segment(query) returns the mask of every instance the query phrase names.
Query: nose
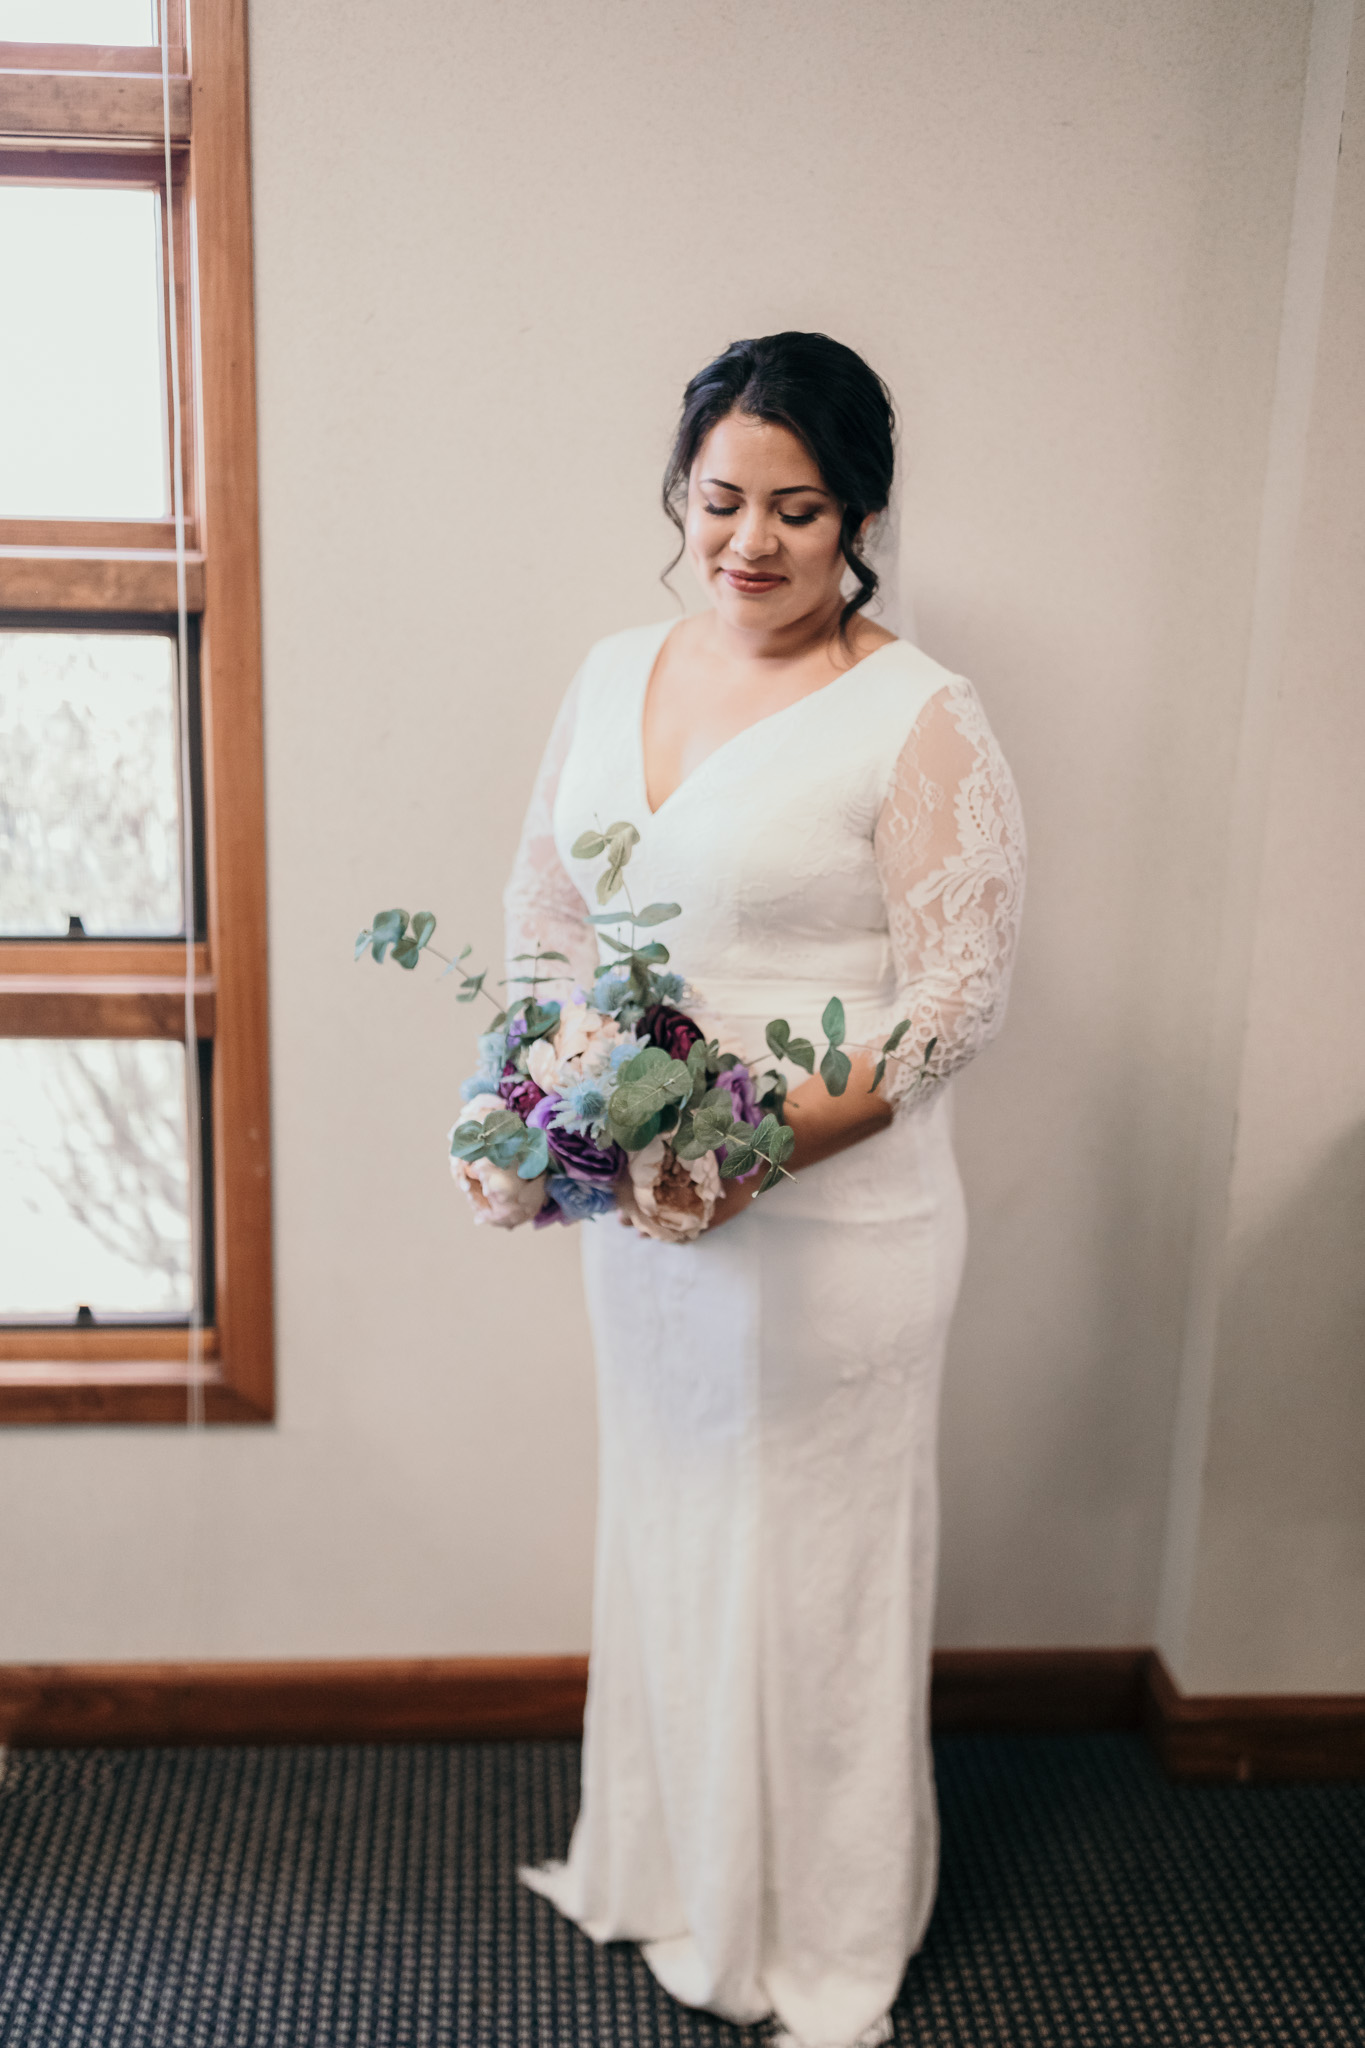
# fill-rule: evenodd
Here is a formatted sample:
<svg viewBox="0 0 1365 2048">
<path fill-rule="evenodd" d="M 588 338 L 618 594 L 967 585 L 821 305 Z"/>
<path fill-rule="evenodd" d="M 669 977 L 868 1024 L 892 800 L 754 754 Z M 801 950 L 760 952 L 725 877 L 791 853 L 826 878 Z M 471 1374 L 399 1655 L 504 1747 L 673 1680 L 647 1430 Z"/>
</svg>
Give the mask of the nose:
<svg viewBox="0 0 1365 2048">
<path fill-rule="evenodd" d="M 778 544 L 773 518 L 768 508 L 762 505 L 752 504 L 744 508 L 738 516 L 730 537 L 732 551 L 744 561 L 756 561 L 775 552 Z"/>
</svg>

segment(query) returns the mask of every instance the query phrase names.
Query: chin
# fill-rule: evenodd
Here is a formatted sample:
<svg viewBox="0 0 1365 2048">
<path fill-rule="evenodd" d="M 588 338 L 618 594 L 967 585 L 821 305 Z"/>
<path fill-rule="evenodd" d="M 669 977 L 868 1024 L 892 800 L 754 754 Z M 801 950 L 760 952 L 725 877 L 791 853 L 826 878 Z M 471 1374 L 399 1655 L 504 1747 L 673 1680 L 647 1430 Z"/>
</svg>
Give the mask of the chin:
<svg viewBox="0 0 1365 2048">
<path fill-rule="evenodd" d="M 742 626 L 784 624 L 801 615 L 801 607 L 789 585 L 758 595 L 743 595 L 718 577 L 713 585 L 713 602 L 716 608 L 729 622 Z"/>
</svg>

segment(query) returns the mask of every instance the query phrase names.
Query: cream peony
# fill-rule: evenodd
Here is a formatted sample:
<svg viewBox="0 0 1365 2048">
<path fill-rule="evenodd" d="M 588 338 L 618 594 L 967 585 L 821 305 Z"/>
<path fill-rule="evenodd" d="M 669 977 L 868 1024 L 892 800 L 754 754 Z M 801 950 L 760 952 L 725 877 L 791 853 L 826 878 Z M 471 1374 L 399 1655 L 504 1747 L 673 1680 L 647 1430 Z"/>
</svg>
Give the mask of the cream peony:
<svg viewBox="0 0 1365 2048">
<path fill-rule="evenodd" d="M 476 1224 L 490 1223 L 499 1228 L 512 1228 L 537 1216 L 546 1199 L 546 1175 L 523 1181 L 513 1169 L 499 1167 L 486 1158 L 471 1162 L 451 1156 L 451 1173 L 470 1201 Z M 459 1123 L 476 1122 L 481 1124 L 490 1113 L 507 1108 L 499 1096 L 491 1093 L 475 1096 L 466 1106 Z"/>
<path fill-rule="evenodd" d="M 618 1188 L 618 1200 L 625 1215 L 646 1235 L 665 1242 L 690 1242 L 707 1229 L 723 1186 L 714 1153 L 707 1153 L 695 1161 L 680 1162 L 662 1135 L 629 1157 L 629 1181 Z"/>
<path fill-rule="evenodd" d="M 527 1054 L 527 1072 L 546 1094 L 562 1094 L 578 1080 L 604 1071 L 611 1045 L 622 1035 L 617 1021 L 583 1003 L 566 1003 L 552 1038 L 536 1040 Z"/>
</svg>

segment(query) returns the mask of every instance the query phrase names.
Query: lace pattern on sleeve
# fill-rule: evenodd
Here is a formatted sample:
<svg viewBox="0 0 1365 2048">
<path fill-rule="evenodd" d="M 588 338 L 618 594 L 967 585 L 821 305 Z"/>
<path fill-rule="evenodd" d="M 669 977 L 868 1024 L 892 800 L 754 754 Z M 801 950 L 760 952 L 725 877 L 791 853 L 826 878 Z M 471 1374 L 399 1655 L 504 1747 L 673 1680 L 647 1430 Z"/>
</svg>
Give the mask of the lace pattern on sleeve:
<svg viewBox="0 0 1365 2048">
<path fill-rule="evenodd" d="M 909 1017 L 910 1026 L 886 1072 L 880 1092 L 898 1109 L 924 1101 L 993 1037 L 1003 1019 L 1023 896 L 1025 842 L 1021 812 L 1012 778 L 972 686 L 957 677 L 928 702 L 902 751 L 874 833 L 874 849 L 887 907 L 897 984 L 896 1018 Z"/>
<path fill-rule="evenodd" d="M 516 955 L 532 952 L 536 946 L 566 955 L 569 963 L 558 980 L 545 982 L 537 992 L 542 1000 L 567 998 L 575 983 L 591 988 L 599 950 L 583 899 L 560 861 L 554 835 L 554 812 L 560 777 L 574 736 L 580 685 L 576 680 L 567 693 L 553 727 L 533 789 L 511 873 L 504 892 L 508 977 L 527 972 L 525 964 L 513 964 Z M 509 979 L 509 1001 L 522 991 Z"/>
</svg>

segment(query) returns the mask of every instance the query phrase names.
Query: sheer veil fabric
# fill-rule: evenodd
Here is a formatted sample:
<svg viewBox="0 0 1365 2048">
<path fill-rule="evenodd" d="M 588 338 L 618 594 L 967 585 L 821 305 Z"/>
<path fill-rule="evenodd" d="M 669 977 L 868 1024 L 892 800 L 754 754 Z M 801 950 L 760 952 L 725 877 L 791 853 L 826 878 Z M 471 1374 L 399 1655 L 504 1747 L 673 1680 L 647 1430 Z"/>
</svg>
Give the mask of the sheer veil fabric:
<svg viewBox="0 0 1365 2048">
<path fill-rule="evenodd" d="M 594 864 L 574 861 L 571 844 L 586 827 L 628 817 L 642 833 L 628 873 L 636 901 L 677 900 L 684 913 L 666 929 L 673 960 L 732 1049 L 767 1067 L 762 1027 L 778 1015 L 814 1041 L 828 996 L 844 999 L 850 1043 L 879 1043 L 899 1016 L 912 1025 L 882 1087 L 896 1113 L 887 1129 L 766 1195 L 724 1229 L 684 1247 L 647 1240 L 607 1219 L 581 1229 L 585 1284 L 597 1355 L 600 1469 L 592 1651 L 580 1813 L 566 1862 L 522 1875 L 596 1940 L 637 1939 L 658 1980 L 680 2000 L 749 2024 L 773 2014 L 799 2048 L 842 2048 L 876 2037 L 932 1908 L 938 1852 L 926 1705 L 937 1544 L 936 1437 L 942 1355 L 965 1250 L 965 1218 L 951 1139 L 951 1076 L 995 1034 L 1004 1011 L 1023 890 L 1024 836 L 1012 781 L 972 687 L 901 639 L 882 647 L 825 687 L 727 741 L 651 814 L 645 791 L 640 718 L 666 623 L 615 635 L 591 650 L 554 723 L 507 893 L 509 954 L 539 943 L 569 956 L 565 987 L 589 982 L 598 960 Z"/>
</svg>

